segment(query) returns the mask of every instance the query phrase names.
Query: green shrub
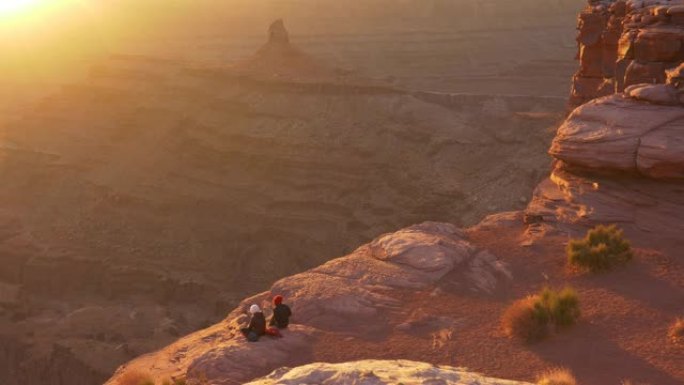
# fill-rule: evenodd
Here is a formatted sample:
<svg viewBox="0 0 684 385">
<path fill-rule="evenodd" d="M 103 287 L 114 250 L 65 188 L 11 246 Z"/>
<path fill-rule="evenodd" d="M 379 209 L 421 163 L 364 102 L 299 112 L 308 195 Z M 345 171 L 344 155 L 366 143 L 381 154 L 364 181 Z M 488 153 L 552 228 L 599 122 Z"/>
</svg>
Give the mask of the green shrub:
<svg viewBox="0 0 684 385">
<path fill-rule="evenodd" d="M 521 338 L 529 342 L 540 340 L 547 336 L 552 327 L 566 327 L 574 324 L 580 315 L 579 300 L 575 291 L 569 287 L 558 291 L 545 287 L 540 293 L 515 302 L 504 312 L 501 322 L 504 330 L 509 336 Z"/>
<path fill-rule="evenodd" d="M 630 243 L 624 237 L 623 231 L 614 225 L 607 226 L 600 225 L 590 230 L 584 238 L 570 241 L 567 247 L 567 255 L 569 264 L 585 268 L 591 271 L 601 271 L 608 270 L 617 265 L 624 264 L 633 258 L 633 254 Z"/>
<path fill-rule="evenodd" d="M 558 292 L 545 287 L 540 294 L 540 301 L 544 309 L 548 311 L 549 318 L 556 326 L 563 327 L 573 325 L 576 321 L 580 314 L 579 305 L 579 299 L 577 293 L 571 288 L 567 287 Z"/>
<path fill-rule="evenodd" d="M 538 378 L 537 385 L 576 385 L 576 380 L 572 373 L 568 369 L 562 368 L 556 368 L 545 372 L 541 374 Z"/>
</svg>

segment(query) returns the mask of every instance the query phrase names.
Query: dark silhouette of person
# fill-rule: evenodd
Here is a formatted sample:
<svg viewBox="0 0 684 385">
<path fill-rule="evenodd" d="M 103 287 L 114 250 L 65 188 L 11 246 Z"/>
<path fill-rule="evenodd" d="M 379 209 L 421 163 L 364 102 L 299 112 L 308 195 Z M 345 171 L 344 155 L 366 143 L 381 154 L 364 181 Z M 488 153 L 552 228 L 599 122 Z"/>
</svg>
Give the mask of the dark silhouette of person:
<svg viewBox="0 0 684 385">
<path fill-rule="evenodd" d="M 245 336 L 248 340 L 253 342 L 258 340 L 258 338 L 266 333 L 266 320 L 264 315 L 262 311 L 258 305 L 252 304 L 249 310 L 251 317 L 248 327 L 240 330 Z"/>
<path fill-rule="evenodd" d="M 272 318 L 270 319 L 269 326 L 274 326 L 280 329 L 287 328 L 289 324 L 289 319 L 292 314 L 290 307 L 282 303 L 283 299 L 282 295 L 276 295 L 273 299 L 273 303 L 274 307 L 273 314 Z"/>
</svg>

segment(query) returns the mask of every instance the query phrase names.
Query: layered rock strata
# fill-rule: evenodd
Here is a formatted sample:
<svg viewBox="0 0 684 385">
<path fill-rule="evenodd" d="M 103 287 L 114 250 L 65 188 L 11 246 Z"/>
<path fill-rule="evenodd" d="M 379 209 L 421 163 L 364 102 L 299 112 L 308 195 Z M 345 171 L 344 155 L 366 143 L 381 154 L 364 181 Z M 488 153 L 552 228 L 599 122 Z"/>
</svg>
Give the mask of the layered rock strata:
<svg viewBox="0 0 684 385">
<path fill-rule="evenodd" d="M 628 86 L 641 83 L 665 83 L 666 71 L 676 66 L 684 60 L 684 2 L 680 0 L 618 1 L 607 1 L 590 1 L 588 7 L 578 16 L 578 52 L 579 68 L 574 77 L 569 105 L 574 108 L 595 98 L 621 92 Z"/>
<path fill-rule="evenodd" d="M 269 41 L 252 57 L 229 67 L 134 55 L 116 55 L 93 66 L 89 78 L 63 87 L 0 127 L 0 278 L 0 338 L 6 341 L 6 360 L 0 359 L 0 383 L 10 385 L 71 383 L 89 385 L 94 377 L 103 380 L 120 364 L 176 340 L 180 336 L 217 322 L 247 294 L 263 290 L 275 280 L 345 254 L 379 234 L 431 219 L 446 221 L 453 217 L 470 224 L 485 214 L 503 208 L 521 208 L 548 165 L 544 150 L 564 101 L 560 98 L 435 94 L 408 91 L 345 74 L 296 48 L 281 22 L 269 28 Z M 58 376 L 50 363 L 65 357 L 72 363 Z"/>
<path fill-rule="evenodd" d="M 576 109 L 559 129 L 549 152 L 557 161 L 550 178 L 540 184 L 526 212 L 529 222 L 552 222 L 568 229 L 568 225 L 590 226 L 600 223 L 616 223 L 638 234 L 649 233 L 654 238 L 662 238 L 675 245 L 682 243 L 681 236 L 684 226 L 680 219 L 684 214 L 684 94 L 681 80 L 684 70 L 684 64 L 668 72 L 666 84 L 658 85 L 641 84 L 628 87 L 623 93 L 594 100 Z"/>
</svg>

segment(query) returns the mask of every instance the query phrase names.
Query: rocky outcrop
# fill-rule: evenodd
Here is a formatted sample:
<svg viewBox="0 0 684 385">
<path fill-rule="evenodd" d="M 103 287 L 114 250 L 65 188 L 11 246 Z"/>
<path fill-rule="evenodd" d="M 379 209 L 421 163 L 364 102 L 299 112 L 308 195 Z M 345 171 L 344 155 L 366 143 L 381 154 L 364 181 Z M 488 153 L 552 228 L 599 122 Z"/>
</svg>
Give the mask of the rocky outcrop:
<svg viewBox="0 0 684 385">
<path fill-rule="evenodd" d="M 311 384 L 330 385 L 347 384 L 370 385 L 410 384 L 473 385 L 531 385 L 527 383 L 489 378 L 457 368 L 445 366 L 437 366 L 424 363 L 402 360 L 391 361 L 373 360 L 367 360 L 336 364 L 315 363 L 295 368 L 282 368 L 277 370 L 265 377 L 248 383 L 245 385 L 268 385 Z"/>
<path fill-rule="evenodd" d="M 550 150 L 551 155 L 569 165 L 597 171 L 620 172 L 636 174 L 657 179 L 684 178 L 684 87 L 680 81 L 684 68 L 684 64 L 669 72 L 667 84 L 657 85 L 640 84 L 628 87 L 624 94 L 620 94 L 587 104 L 575 110 L 560 128 Z"/>
<path fill-rule="evenodd" d="M 531 228 L 539 228 L 540 223 L 554 223 L 555 227 L 568 231 L 601 223 L 618 223 L 637 237 L 642 237 L 645 232 L 653 239 L 663 239 L 663 248 L 679 244 L 684 226 L 679 219 L 684 215 L 684 105 L 681 79 L 684 71 L 684 64 L 668 72 L 666 84 L 659 85 L 641 84 L 628 87 L 623 93 L 594 100 L 576 109 L 559 129 L 549 152 L 557 161 L 550 178 L 537 187 L 532 201 L 526 210 L 526 218 L 530 218 Z"/>
<path fill-rule="evenodd" d="M 684 60 L 684 2 L 680 0 L 650 0 L 646 1 L 602 0 L 591 0 L 589 5 L 578 17 L 578 58 L 580 66 L 574 77 L 570 101 L 570 105 L 574 108 L 592 99 L 623 91 L 628 86 L 641 83 L 665 83 L 667 70 L 676 66 Z"/>
<path fill-rule="evenodd" d="M 508 268 L 493 255 L 470 244 L 462 231 L 450 224 L 428 222 L 378 237 L 372 242 L 361 247 L 348 256 L 331 261 L 319 267 L 278 281 L 269 291 L 247 299 L 221 323 L 183 338 L 161 351 L 144 356 L 122 367 L 107 384 L 116 385 L 125 373 L 138 372 L 148 373 L 155 378 L 184 377 L 191 383 L 202 378 L 212 385 L 232 384 L 249 380 L 283 366 L 300 365 L 311 361 L 311 349 L 316 340 L 332 333 L 344 332 L 349 336 L 378 336 L 405 322 L 400 316 L 402 293 L 428 287 L 448 274 L 457 274 L 464 294 L 488 295 L 511 278 Z M 294 325 L 284 332 L 286 342 L 265 339 L 256 344 L 247 343 L 238 329 L 247 317 L 245 311 L 253 302 L 266 306 L 270 297 L 275 293 L 284 294 L 293 305 Z"/>
</svg>

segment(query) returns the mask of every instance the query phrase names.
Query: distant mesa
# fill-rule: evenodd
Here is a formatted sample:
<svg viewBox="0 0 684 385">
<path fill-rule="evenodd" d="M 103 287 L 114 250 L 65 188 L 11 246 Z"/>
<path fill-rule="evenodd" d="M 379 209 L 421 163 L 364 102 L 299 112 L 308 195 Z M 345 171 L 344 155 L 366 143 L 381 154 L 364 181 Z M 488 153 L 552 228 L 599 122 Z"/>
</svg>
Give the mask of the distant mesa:
<svg viewBox="0 0 684 385">
<path fill-rule="evenodd" d="M 250 57 L 235 63 L 231 69 L 245 75 L 261 78 L 288 80 L 297 80 L 335 82 L 341 81 L 348 75 L 348 71 L 331 67 L 323 63 L 291 44 L 290 36 L 282 19 L 273 22 L 268 29 L 268 40 L 257 52 Z"/>
</svg>

